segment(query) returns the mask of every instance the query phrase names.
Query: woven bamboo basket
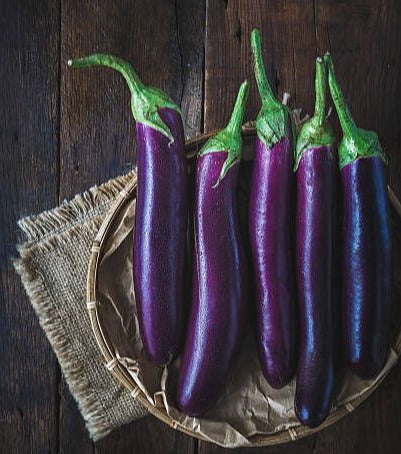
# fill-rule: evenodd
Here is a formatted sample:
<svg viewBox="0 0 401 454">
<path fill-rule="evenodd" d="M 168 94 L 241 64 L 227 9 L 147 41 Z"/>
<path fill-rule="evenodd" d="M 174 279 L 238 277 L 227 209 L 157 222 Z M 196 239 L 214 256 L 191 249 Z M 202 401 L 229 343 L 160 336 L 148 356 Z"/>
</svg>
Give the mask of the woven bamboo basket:
<svg viewBox="0 0 401 454">
<path fill-rule="evenodd" d="M 98 305 L 98 266 L 111 228 L 118 214 L 127 201 L 135 198 L 137 182 L 135 175 L 132 179 L 116 198 L 115 202 L 104 220 L 98 233 L 93 243 L 87 277 L 87 292 L 88 310 L 94 335 L 107 367 L 118 382 L 122 384 L 150 413 L 170 426 L 187 434 L 205 441 L 210 441 L 204 436 L 181 425 L 170 417 L 163 407 L 151 404 L 144 391 L 142 386 L 135 381 L 125 366 L 118 361 L 115 353 L 116 349 L 110 340 L 105 324 L 99 316 Z M 283 443 L 295 440 L 317 432 L 331 425 L 344 417 L 364 401 L 379 385 L 388 373 L 390 368 L 378 381 L 356 398 L 332 411 L 326 421 L 318 427 L 313 429 L 303 426 L 294 427 L 267 435 L 254 435 L 249 438 L 250 446 L 265 446 Z M 186 147 L 189 156 L 193 157 L 199 149 L 211 135 L 217 132 L 213 131 L 199 136 L 187 142 Z M 401 218 L 401 204 L 389 186 L 389 196 L 392 207 L 397 215 Z M 397 357 L 401 354 L 401 330 L 391 346 Z M 243 137 L 255 137 L 256 133 L 253 124 L 243 126 Z"/>
</svg>

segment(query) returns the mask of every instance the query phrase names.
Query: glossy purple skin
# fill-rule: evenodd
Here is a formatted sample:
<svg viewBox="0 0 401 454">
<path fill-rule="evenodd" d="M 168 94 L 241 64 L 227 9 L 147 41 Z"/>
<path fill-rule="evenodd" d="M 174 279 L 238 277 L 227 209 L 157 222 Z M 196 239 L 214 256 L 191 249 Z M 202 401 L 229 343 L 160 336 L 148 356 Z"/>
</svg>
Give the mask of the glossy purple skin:
<svg viewBox="0 0 401 454">
<path fill-rule="evenodd" d="M 300 323 L 300 349 L 296 383 L 295 410 L 300 422 L 311 427 L 321 424 L 328 415 L 331 405 L 334 389 L 334 340 L 332 288 L 333 284 L 333 245 L 335 224 L 334 213 L 334 193 L 336 173 L 336 167 L 332 149 L 325 147 L 307 149 L 302 156 L 296 176 L 297 182 L 296 237 L 296 270 Z"/>
<path fill-rule="evenodd" d="M 187 254 L 188 198 L 189 185 L 187 160 L 184 154 L 184 135 L 181 114 L 168 108 L 159 111 L 161 119 L 169 126 L 175 141 L 169 145 L 169 139 L 151 127 L 140 123 L 136 124 L 137 176 L 138 180 L 134 240 L 134 285 L 139 326 L 144 349 L 149 359 L 157 365 L 165 365 L 179 353 L 183 334 L 183 310 L 186 303 Z"/>
<path fill-rule="evenodd" d="M 347 360 L 352 370 L 362 378 L 373 378 L 381 371 L 387 356 L 388 348 L 389 323 L 391 308 L 391 232 L 389 209 L 384 162 L 378 158 L 370 157 L 358 159 L 343 167 L 341 172 L 343 195 L 343 306 L 344 341 Z"/>
<path fill-rule="evenodd" d="M 237 205 L 237 183 L 239 167 L 238 163 L 231 168 L 216 188 L 212 187 L 217 180 L 226 156 L 225 152 L 208 153 L 198 158 L 196 178 L 196 196 L 194 212 L 195 246 L 193 285 L 193 298 L 185 345 L 179 375 L 177 389 L 177 402 L 182 411 L 191 416 L 201 415 L 215 403 L 225 389 L 231 369 L 237 356 L 243 338 L 246 321 L 246 273 L 244 252 L 238 224 Z"/>
<path fill-rule="evenodd" d="M 257 137 L 250 193 L 249 218 L 249 231 L 256 288 L 257 331 L 256 335 L 260 364 L 267 382 L 274 388 L 280 388 L 287 384 L 293 376 L 296 364 L 294 350 L 295 325 L 294 300 L 294 274 L 292 270 L 290 237 L 291 233 L 291 196 L 293 173 L 293 165 L 291 139 L 287 136 L 269 149 Z"/>
</svg>

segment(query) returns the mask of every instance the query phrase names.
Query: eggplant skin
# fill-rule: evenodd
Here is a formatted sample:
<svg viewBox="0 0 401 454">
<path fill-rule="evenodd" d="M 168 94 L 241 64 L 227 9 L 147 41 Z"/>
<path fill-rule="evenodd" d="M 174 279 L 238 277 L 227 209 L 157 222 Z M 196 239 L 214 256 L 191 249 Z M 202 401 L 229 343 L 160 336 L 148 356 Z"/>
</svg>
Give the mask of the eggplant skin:
<svg viewBox="0 0 401 454">
<path fill-rule="evenodd" d="M 183 314 L 186 301 L 187 266 L 188 193 L 189 189 L 188 166 L 184 151 L 184 135 L 181 115 L 173 109 L 164 108 L 159 111 L 160 117 L 171 130 L 174 140 L 171 144 L 169 138 L 145 124 L 137 123 L 136 127 L 137 159 L 138 165 L 137 174 L 138 180 L 134 240 L 134 286 L 139 326 L 145 352 L 150 360 L 158 365 L 165 365 L 178 355 L 183 339 Z"/>
<path fill-rule="evenodd" d="M 301 158 L 297 174 L 296 245 L 296 269 L 300 324 L 300 346 L 295 398 L 295 411 L 300 422 L 311 427 L 315 427 L 322 423 L 330 411 L 334 388 L 334 340 L 332 288 L 333 284 L 333 245 L 335 225 L 334 214 L 334 192 L 336 173 L 336 165 L 331 147 L 323 146 L 307 149 Z"/>
<path fill-rule="evenodd" d="M 256 287 L 256 299 L 257 327 L 256 334 L 260 365 L 267 382 L 274 388 L 281 388 L 292 379 L 296 366 L 294 347 L 295 340 L 294 274 L 291 261 L 291 199 L 293 172 L 292 148 L 289 136 L 283 138 L 270 149 L 257 137 L 250 195 L 249 218 L 249 231 Z"/>
<path fill-rule="evenodd" d="M 343 198 L 343 309 L 344 343 L 347 361 L 351 369 L 360 377 L 366 379 L 375 377 L 383 367 L 388 351 L 388 340 L 391 308 L 391 232 L 389 208 L 384 164 L 381 158 L 374 157 L 358 159 L 344 166 L 341 171 Z"/>
<path fill-rule="evenodd" d="M 193 298 L 185 345 L 177 385 L 177 404 L 182 411 L 191 416 L 203 415 L 218 399 L 224 391 L 233 365 L 242 342 L 246 323 L 246 272 L 244 251 L 240 235 L 237 211 L 237 183 L 239 167 L 238 163 L 234 165 L 216 187 L 213 187 L 218 178 L 227 155 L 225 151 L 208 153 L 198 158 L 196 178 L 196 196 L 194 213 L 195 249 L 193 276 Z"/>
</svg>

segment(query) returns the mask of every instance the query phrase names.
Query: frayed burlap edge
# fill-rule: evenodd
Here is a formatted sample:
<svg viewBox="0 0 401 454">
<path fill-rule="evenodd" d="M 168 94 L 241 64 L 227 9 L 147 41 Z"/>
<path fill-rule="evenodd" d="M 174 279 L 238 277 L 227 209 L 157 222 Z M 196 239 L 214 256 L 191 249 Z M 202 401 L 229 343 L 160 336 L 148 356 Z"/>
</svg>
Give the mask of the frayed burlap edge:
<svg viewBox="0 0 401 454">
<path fill-rule="evenodd" d="M 131 179 L 134 171 L 98 186 L 93 187 L 84 193 L 76 195 L 72 200 L 63 202 L 60 206 L 37 215 L 25 217 L 17 222 L 23 234 L 25 243 L 17 247 L 21 258 L 14 259 L 14 267 L 20 278 L 27 294 L 52 347 L 57 353 L 60 366 L 71 391 L 74 396 L 92 439 L 96 441 L 110 433 L 116 426 L 111 423 L 105 410 L 93 390 L 87 378 L 84 367 L 70 355 L 71 348 L 60 319 L 57 315 L 57 309 L 54 305 L 46 287 L 43 277 L 29 264 L 32 251 L 53 249 L 60 245 L 73 241 L 75 236 L 78 232 L 77 224 L 90 223 L 95 235 L 103 219 L 100 215 L 101 211 L 112 201 Z M 145 409 L 132 414 L 132 419 L 140 417 L 147 413 Z"/>
<path fill-rule="evenodd" d="M 58 357 L 60 366 L 72 393 L 76 399 L 79 409 L 85 420 L 86 426 L 94 441 L 102 438 L 112 431 L 113 428 L 104 411 L 86 379 L 85 371 L 81 364 L 71 359 L 69 354 L 70 348 L 68 341 L 65 336 L 63 327 L 55 313 L 54 307 L 50 302 L 50 298 L 41 276 L 30 271 L 29 262 L 23 262 L 18 259 L 14 263 L 14 267 L 19 274 L 25 290 L 38 317 L 41 325 Z"/>
<path fill-rule="evenodd" d="M 42 240 L 52 235 L 60 234 L 70 228 L 74 225 L 86 222 L 91 218 L 98 216 L 100 211 L 104 208 L 107 203 L 114 199 L 132 178 L 136 171 L 132 171 L 127 174 L 116 178 L 105 183 L 99 186 L 95 186 L 83 193 L 77 195 L 72 199 L 68 201 L 64 200 L 60 206 L 36 215 L 28 216 L 18 221 L 18 225 L 24 235 L 27 243 Z"/>
</svg>

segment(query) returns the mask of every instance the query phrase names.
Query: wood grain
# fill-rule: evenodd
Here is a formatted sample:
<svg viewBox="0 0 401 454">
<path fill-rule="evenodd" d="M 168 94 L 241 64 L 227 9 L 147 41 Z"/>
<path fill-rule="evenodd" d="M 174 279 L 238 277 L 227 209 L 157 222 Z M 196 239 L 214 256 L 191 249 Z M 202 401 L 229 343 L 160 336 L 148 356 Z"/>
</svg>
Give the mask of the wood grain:
<svg viewBox="0 0 401 454">
<path fill-rule="evenodd" d="M 252 82 L 245 120 L 255 120 L 260 107 L 260 100 L 254 80 L 252 58 L 250 44 L 250 36 L 252 29 L 256 27 L 260 29 L 266 70 L 272 88 L 280 99 L 285 91 L 292 94 L 291 105 L 303 108 L 310 112 L 313 105 L 311 95 L 313 88 L 313 72 L 316 46 L 313 3 L 308 0 L 279 2 L 270 0 L 231 1 L 225 2 L 208 1 L 207 6 L 207 16 L 205 74 L 205 126 L 206 130 L 224 126 L 228 119 L 239 85 L 245 77 Z M 307 439 L 277 447 L 257 448 L 255 452 L 293 452 L 299 454 L 312 452 L 314 443 L 314 436 Z M 205 454 L 222 452 L 226 450 L 206 442 L 199 442 L 199 453 Z M 243 449 L 233 450 L 239 453 L 254 452 L 256 448 Z"/>
<path fill-rule="evenodd" d="M 400 24 L 401 4 L 398 0 L 374 1 L 333 2 L 328 0 L 316 0 L 316 27 L 321 49 L 330 49 L 336 66 L 337 75 L 357 124 L 362 128 L 374 130 L 378 133 L 381 143 L 391 160 L 389 168 L 389 181 L 399 199 L 401 195 L 401 160 L 398 151 L 401 147 L 401 131 L 398 120 L 401 115 L 401 104 L 399 100 L 399 89 L 401 78 L 401 29 Z"/>
<path fill-rule="evenodd" d="M 318 0 L 310 1 L 240 1 L 230 0 L 223 2 L 209 1 L 207 7 L 206 54 L 205 127 L 212 128 L 224 125 L 232 105 L 238 85 L 245 76 L 254 81 L 251 71 L 249 41 L 250 31 L 256 26 L 261 30 L 266 68 L 269 80 L 278 97 L 286 90 L 292 94 L 291 105 L 302 109 L 304 113 L 312 114 L 314 101 L 314 62 L 317 55 L 329 50 L 333 53 L 340 80 L 344 82 L 344 89 L 357 119 L 362 127 L 377 130 L 392 161 L 390 169 L 390 181 L 395 181 L 395 175 L 400 175 L 399 158 L 394 150 L 400 149 L 400 128 L 397 122 L 401 107 L 397 97 L 396 89 L 400 79 L 400 65 L 394 66 L 396 61 L 400 61 L 400 27 L 396 25 L 400 18 L 400 4 L 395 2 L 342 1 L 338 2 Z M 400 427 L 401 398 L 399 388 L 394 385 L 399 379 L 401 369 L 398 365 L 379 390 L 351 415 L 328 429 L 298 442 L 270 448 L 259 448 L 256 452 L 288 453 L 316 452 L 321 453 L 382 452 L 381 439 L 394 440 L 394 427 Z M 255 87 L 251 91 L 246 120 L 255 119 L 259 105 Z M 218 453 L 226 450 L 201 441 L 199 448 L 200 453 Z M 386 399 L 380 395 L 387 388 L 394 399 Z M 393 441 L 385 444 L 389 452 L 396 447 Z M 391 424 L 384 424 L 385 415 L 392 415 Z M 399 176 L 396 185 L 397 196 L 401 188 Z M 240 449 L 235 451 L 240 453 L 251 452 L 256 450 Z M 393 299 L 399 302 L 401 297 L 399 292 Z M 381 93 L 388 93 L 390 98 L 384 97 Z M 373 420 L 374 430 L 369 430 Z M 364 61 L 368 67 L 363 68 Z"/>
<path fill-rule="evenodd" d="M 68 386 L 62 376 L 59 382 L 59 393 L 60 397 L 58 430 L 59 434 L 58 453 L 63 454 L 79 453 L 80 454 L 92 454 L 94 451 L 94 445 L 88 435 L 83 418 L 80 413 L 76 402 L 69 391 Z"/>
<path fill-rule="evenodd" d="M 170 428 L 164 423 L 152 416 L 149 416 L 136 422 L 122 427 L 115 431 L 102 442 L 96 444 L 96 453 L 101 454 L 108 454 L 112 452 L 121 453 L 144 454 L 142 453 L 163 454 L 167 453 L 178 454 L 187 454 L 196 452 L 196 444 L 194 439 Z"/>
<path fill-rule="evenodd" d="M 5 453 L 36 452 L 56 452 L 58 443 L 58 371 L 55 358 L 12 265 L 18 235 L 16 222 L 20 217 L 52 207 L 57 203 L 58 182 L 59 72 L 59 32 L 58 7 L 45 0 L 23 1 L 2 1 L 0 20 L 1 39 L 0 52 L 0 176 L 0 264 L 1 268 L 0 301 L 0 451 Z"/>
<path fill-rule="evenodd" d="M 254 120 L 260 106 L 253 75 L 249 41 L 251 30 L 256 26 L 261 29 L 266 67 L 274 91 L 280 96 L 286 90 L 292 94 L 291 105 L 312 113 L 314 58 L 328 49 L 333 53 L 339 79 L 359 126 L 376 130 L 391 160 L 389 178 L 397 196 L 401 199 L 401 141 L 399 89 L 401 76 L 401 3 L 397 0 L 204 0 L 132 0 L 79 2 L 75 0 L 22 0 L 18 2 L 2 0 L 0 23 L 0 81 L 0 270 L 0 452 L 49 452 L 54 453 L 131 452 L 218 453 L 225 450 L 207 443 L 200 443 L 164 425 L 152 417 L 127 425 L 94 446 L 90 440 L 77 407 L 61 377 L 55 358 L 13 270 L 11 262 L 17 237 L 16 219 L 24 215 L 39 212 L 80 191 L 129 170 L 135 162 L 134 127 L 130 112 L 128 90 L 121 76 L 105 68 L 70 70 L 65 65 L 69 58 L 95 52 L 109 52 L 130 60 L 143 81 L 166 90 L 182 107 L 187 137 L 225 126 L 240 83 L 247 77 L 252 84 L 245 120 Z M 239 453 L 392 453 L 398 451 L 401 421 L 401 368 L 399 364 L 375 393 L 353 413 L 335 425 L 309 438 L 277 447 L 234 450 Z M 401 299 L 401 257 L 394 256 L 394 302 Z"/>
<path fill-rule="evenodd" d="M 196 135 L 201 128 L 203 77 L 204 18 L 205 4 L 198 1 L 164 1 L 156 0 L 122 1 L 114 3 L 98 0 L 86 3 L 75 1 L 63 2 L 61 20 L 61 165 L 60 192 L 61 198 L 70 196 L 79 191 L 125 172 L 135 163 L 135 128 L 130 109 L 130 95 L 125 82 L 118 73 L 107 68 L 97 68 L 82 70 L 73 70 L 65 66 L 69 58 L 87 55 L 94 52 L 110 53 L 122 57 L 130 62 L 145 83 L 164 89 L 182 107 L 187 136 Z M 131 452 L 143 452 L 145 445 L 154 452 L 164 452 L 164 446 L 170 446 L 175 453 L 175 447 L 182 445 L 184 449 L 193 450 L 194 441 L 180 433 L 175 432 L 153 418 L 147 418 L 137 426 L 133 424 L 121 429 L 118 434 L 97 443 L 94 451 L 105 452 L 116 450 L 123 453 L 129 446 Z M 81 445 L 82 452 L 90 452 L 93 447 L 86 443 L 88 438 L 83 428 L 83 423 L 77 417 L 77 410 L 66 391 L 61 402 L 60 444 L 66 452 L 74 452 Z M 154 430 L 158 437 L 147 444 L 146 437 L 140 437 L 140 433 L 150 434 Z M 72 434 L 76 434 L 72 445 Z"/>
</svg>

